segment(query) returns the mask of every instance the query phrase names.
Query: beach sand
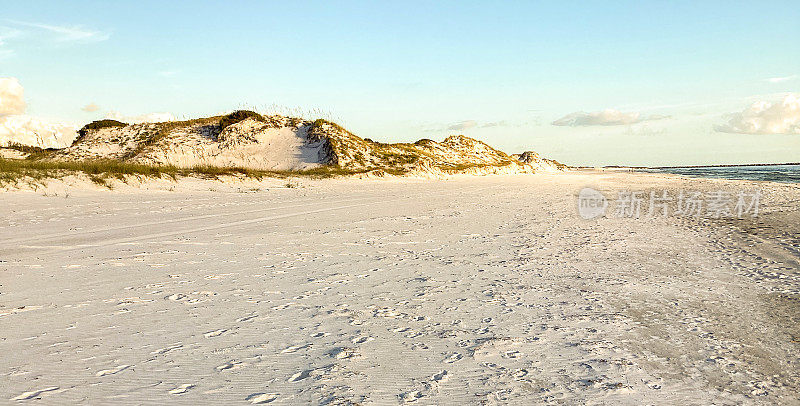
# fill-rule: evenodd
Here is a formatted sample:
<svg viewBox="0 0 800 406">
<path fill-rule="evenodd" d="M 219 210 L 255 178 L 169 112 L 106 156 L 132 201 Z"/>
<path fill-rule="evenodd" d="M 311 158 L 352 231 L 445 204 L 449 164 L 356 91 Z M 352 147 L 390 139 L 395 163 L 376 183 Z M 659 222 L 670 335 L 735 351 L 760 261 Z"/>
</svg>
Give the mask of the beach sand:
<svg viewBox="0 0 800 406">
<path fill-rule="evenodd" d="M 538 404 L 799 404 L 800 382 L 800 185 L 690 178 L 656 174 L 571 172 L 560 174 L 460 177 L 443 180 L 393 179 L 294 180 L 288 186 L 281 180 L 226 182 L 189 179 L 118 186 L 112 191 L 54 181 L 45 188 L 0 193 L 0 354 L 0 401 L 36 399 L 48 404 L 253 404 Z M 761 213 L 757 219 L 694 219 L 663 217 L 581 219 L 576 210 L 577 191 L 588 185 L 611 197 L 624 190 L 762 190 Z"/>
</svg>

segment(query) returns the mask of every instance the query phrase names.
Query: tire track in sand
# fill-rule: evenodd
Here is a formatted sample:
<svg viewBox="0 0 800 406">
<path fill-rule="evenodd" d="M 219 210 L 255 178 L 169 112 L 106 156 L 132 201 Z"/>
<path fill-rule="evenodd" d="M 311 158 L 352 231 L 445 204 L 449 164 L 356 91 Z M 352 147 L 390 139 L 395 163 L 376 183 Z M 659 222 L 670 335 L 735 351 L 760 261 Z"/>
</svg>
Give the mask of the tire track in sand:
<svg viewBox="0 0 800 406">
<path fill-rule="evenodd" d="M 296 204 L 249 210 L 201 215 L 189 216 L 175 219 L 171 219 L 118 226 L 98 228 L 65 235 L 65 233 L 56 233 L 0 240 L 0 245 L 25 242 L 34 240 L 39 241 L 44 241 L 66 236 L 71 237 L 76 237 L 96 233 L 120 230 L 157 225 L 166 224 L 228 216 L 232 216 L 285 209 L 304 206 L 308 203 L 312 203 L 320 200 L 316 199 L 301 200 Z M 369 198 L 358 198 L 356 199 L 347 199 L 327 203 L 341 203 L 361 201 Z"/>
</svg>

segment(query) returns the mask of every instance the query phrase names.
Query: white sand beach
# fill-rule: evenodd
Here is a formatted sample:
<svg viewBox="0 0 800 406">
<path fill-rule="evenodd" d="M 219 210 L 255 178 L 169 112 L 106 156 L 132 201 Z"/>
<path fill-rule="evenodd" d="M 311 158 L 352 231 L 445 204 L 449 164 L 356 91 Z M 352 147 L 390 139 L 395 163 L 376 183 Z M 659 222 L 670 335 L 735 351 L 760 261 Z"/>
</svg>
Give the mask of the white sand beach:
<svg viewBox="0 0 800 406">
<path fill-rule="evenodd" d="M 116 186 L 113 190 L 54 181 L 44 189 L 5 191 L 0 196 L 0 403 L 16 401 L 49 404 L 455 404 L 800 404 L 800 267 L 796 253 L 800 186 L 738 181 L 687 179 L 667 175 L 573 172 L 560 174 L 459 176 L 443 180 L 389 179 L 291 180 L 226 182 L 191 179 Z M 674 217 L 582 219 L 576 212 L 576 194 L 587 185 L 610 195 L 619 190 L 731 190 L 759 188 L 763 192 L 761 220 L 687 220 Z"/>
</svg>

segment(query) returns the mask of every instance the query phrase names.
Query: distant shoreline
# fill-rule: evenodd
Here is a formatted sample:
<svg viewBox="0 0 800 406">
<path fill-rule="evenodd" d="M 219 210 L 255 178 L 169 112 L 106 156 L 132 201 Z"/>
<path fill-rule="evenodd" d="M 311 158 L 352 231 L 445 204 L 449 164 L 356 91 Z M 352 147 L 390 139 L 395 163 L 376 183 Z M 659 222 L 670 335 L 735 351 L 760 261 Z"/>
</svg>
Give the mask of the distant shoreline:
<svg viewBox="0 0 800 406">
<path fill-rule="evenodd" d="M 705 165 L 693 165 L 671 166 L 657 166 L 653 167 L 637 166 L 611 165 L 603 166 L 604 169 L 671 169 L 694 168 L 714 168 L 737 167 L 753 167 L 776 166 L 796 166 L 800 165 L 800 162 L 793 162 L 789 163 L 764 163 L 742 164 L 727 164 Z"/>
<path fill-rule="evenodd" d="M 737 164 L 678 166 L 642 167 L 608 166 L 594 169 L 606 172 L 629 172 L 652 173 L 666 173 L 683 176 L 707 178 L 717 178 L 738 180 L 764 181 L 800 184 L 800 163 L 781 163 L 779 164 Z"/>
</svg>

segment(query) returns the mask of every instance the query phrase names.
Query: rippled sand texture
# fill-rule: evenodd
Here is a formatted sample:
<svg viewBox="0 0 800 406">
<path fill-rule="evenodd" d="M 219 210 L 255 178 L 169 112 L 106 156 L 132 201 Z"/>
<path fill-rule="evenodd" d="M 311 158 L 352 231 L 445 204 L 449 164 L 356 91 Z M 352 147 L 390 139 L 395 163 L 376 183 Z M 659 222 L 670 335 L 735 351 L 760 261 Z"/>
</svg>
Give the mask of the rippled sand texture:
<svg viewBox="0 0 800 406">
<path fill-rule="evenodd" d="M 228 404 L 507 404 L 555 403 L 706 404 L 797 404 L 800 391 L 799 268 L 782 220 L 796 212 L 800 189 L 792 185 L 766 185 L 763 222 L 682 221 L 674 218 L 582 220 L 575 212 L 575 196 L 580 188 L 591 185 L 609 194 L 623 188 L 739 188 L 742 182 L 689 180 L 664 175 L 582 174 L 463 177 L 445 181 L 381 180 L 301 181 L 298 188 L 265 187 L 245 193 L 226 185 L 158 190 L 73 190 L 68 198 L 21 191 L 0 194 L 0 354 L 0 402 L 14 400 L 66 404 L 217 403 Z"/>
</svg>

